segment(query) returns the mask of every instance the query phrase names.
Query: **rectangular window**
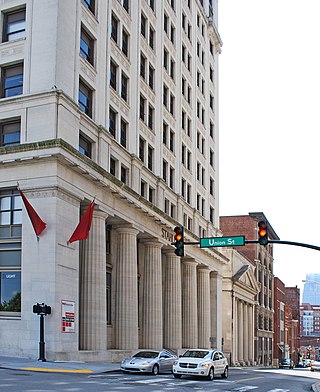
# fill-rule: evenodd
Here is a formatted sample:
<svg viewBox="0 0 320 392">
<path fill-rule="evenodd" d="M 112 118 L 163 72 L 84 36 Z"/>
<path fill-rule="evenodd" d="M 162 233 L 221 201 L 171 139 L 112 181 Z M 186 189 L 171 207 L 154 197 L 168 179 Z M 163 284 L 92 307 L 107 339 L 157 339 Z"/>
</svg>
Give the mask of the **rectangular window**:
<svg viewBox="0 0 320 392">
<path fill-rule="evenodd" d="M 3 42 L 11 41 L 14 40 L 25 37 L 25 18 L 26 12 L 24 8 L 23 10 L 19 10 L 14 12 L 4 14 L 4 29 Z"/>
<path fill-rule="evenodd" d="M 141 24 L 140 29 L 141 35 L 143 35 L 146 39 L 146 25 L 147 21 L 146 17 L 142 14 L 141 15 Z"/>
<path fill-rule="evenodd" d="M 19 95 L 23 93 L 23 64 L 7 67 L 2 68 L 2 73 L 1 77 L 2 81 L 2 97 L 9 97 Z"/>
<path fill-rule="evenodd" d="M 168 163 L 164 160 L 163 159 L 162 176 L 163 179 L 166 183 L 167 179 Z"/>
<path fill-rule="evenodd" d="M 84 83 L 80 80 L 79 83 L 79 88 L 78 105 L 87 115 L 91 117 L 92 115 L 92 90 Z"/>
<path fill-rule="evenodd" d="M 155 31 L 150 25 L 149 32 L 149 45 L 153 50 L 154 48 L 154 43 L 155 37 L 154 39 L 155 35 Z"/>
<path fill-rule="evenodd" d="M 87 138 L 80 134 L 79 137 L 79 151 L 84 155 L 90 158 L 92 157 L 92 144 Z"/>
<path fill-rule="evenodd" d="M 9 121 L 11 122 L 6 122 L 0 123 L 0 147 L 5 147 L 13 145 L 20 144 L 21 125 L 21 121 Z"/>
<path fill-rule="evenodd" d="M 117 90 L 117 76 L 118 68 L 117 64 L 115 64 L 111 59 L 110 64 L 110 86 L 115 90 Z"/>
<path fill-rule="evenodd" d="M 172 167 L 170 167 L 169 174 L 169 185 L 171 189 L 174 189 L 174 168 Z"/>
<path fill-rule="evenodd" d="M 127 76 L 122 72 L 121 83 L 121 96 L 127 103 L 128 101 L 128 82 L 129 80 Z"/>
<path fill-rule="evenodd" d="M 127 130 L 128 124 L 122 117 L 121 120 L 120 137 L 120 144 L 124 147 L 126 148 L 127 146 Z"/>
<path fill-rule="evenodd" d="M 142 197 L 145 197 L 146 193 L 146 183 L 143 181 L 141 181 L 140 188 L 140 193 Z"/>
<path fill-rule="evenodd" d="M 144 121 L 145 119 L 145 109 L 146 101 L 144 97 L 140 95 L 140 111 L 139 115 L 141 120 Z"/>
<path fill-rule="evenodd" d="M 146 76 L 146 60 L 145 56 L 141 53 L 140 58 L 140 75 L 144 80 Z"/>
<path fill-rule="evenodd" d="M 144 163 L 145 157 L 145 140 L 140 137 L 139 140 L 139 157 Z"/>
<path fill-rule="evenodd" d="M 166 107 L 168 107 L 168 95 L 169 91 L 167 86 L 164 85 L 163 88 L 163 105 Z"/>
<path fill-rule="evenodd" d="M 122 33 L 122 48 L 121 48 L 123 53 L 127 58 L 129 54 L 129 35 L 123 28 Z"/>
<path fill-rule="evenodd" d="M 125 9 L 128 14 L 129 12 L 129 0 L 123 0 L 122 4 L 124 9 Z"/>
<path fill-rule="evenodd" d="M 116 128 L 117 128 L 116 124 L 117 118 L 117 114 L 114 110 L 110 108 L 109 111 L 109 130 L 110 134 L 114 137 L 116 137 Z"/>
<path fill-rule="evenodd" d="M 153 203 L 154 201 L 154 194 L 155 192 L 153 188 L 149 187 L 149 202 Z"/>
<path fill-rule="evenodd" d="M 172 151 L 173 153 L 174 149 L 174 135 L 175 135 L 173 130 L 171 129 L 170 130 L 169 148 L 171 152 Z"/>
<path fill-rule="evenodd" d="M 116 43 L 118 43 L 118 27 L 119 23 L 117 18 L 116 18 L 114 14 L 112 14 L 111 21 L 111 36 L 112 40 Z"/>
<path fill-rule="evenodd" d="M 154 150 L 149 144 L 148 149 L 148 167 L 152 172 L 153 168 L 153 154 Z"/>
<path fill-rule="evenodd" d="M 154 89 L 154 80 L 155 70 L 149 63 L 149 86 L 153 91 Z"/>
<path fill-rule="evenodd" d="M 121 169 L 120 178 L 121 181 L 126 184 L 127 182 L 127 168 L 125 168 L 125 167 L 121 165 Z"/>
<path fill-rule="evenodd" d="M 148 116 L 148 126 L 152 131 L 154 128 L 154 109 L 149 103 Z"/>
<path fill-rule="evenodd" d="M 110 174 L 113 174 L 111 175 L 116 176 L 116 161 L 115 159 L 111 157 L 110 160 Z"/>
<path fill-rule="evenodd" d="M 84 29 L 82 27 L 81 31 L 80 44 L 80 55 L 91 64 L 93 65 L 94 59 L 94 41 Z"/>
</svg>

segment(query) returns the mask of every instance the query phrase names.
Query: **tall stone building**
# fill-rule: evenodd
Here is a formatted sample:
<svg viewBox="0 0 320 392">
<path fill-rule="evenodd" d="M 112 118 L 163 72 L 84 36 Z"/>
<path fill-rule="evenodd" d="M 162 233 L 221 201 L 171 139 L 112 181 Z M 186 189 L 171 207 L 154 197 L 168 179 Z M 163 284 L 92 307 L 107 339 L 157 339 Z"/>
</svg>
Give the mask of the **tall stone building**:
<svg viewBox="0 0 320 392">
<path fill-rule="evenodd" d="M 258 283 L 259 292 L 256 297 L 254 332 L 255 341 L 254 354 L 254 363 L 268 366 L 272 364 L 273 354 L 273 315 L 274 311 L 273 304 L 273 287 L 274 283 L 273 266 L 273 245 L 269 243 L 268 245 L 263 246 L 258 243 L 250 243 L 244 246 L 237 247 L 237 250 L 245 256 L 252 263 L 255 268 L 255 276 Z M 276 240 L 280 240 L 265 216 L 262 212 L 258 212 L 239 216 L 224 216 L 220 217 L 220 227 L 223 235 L 244 235 L 246 240 L 258 240 L 258 235 L 257 230 L 259 221 L 263 220 L 267 223 L 269 239 Z"/>
<path fill-rule="evenodd" d="M 93 359 L 114 360 L 135 349 L 165 347 L 176 350 L 191 346 L 208 347 L 213 340 L 221 348 L 222 332 L 222 269 L 229 259 L 217 250 L 203 250 L 194 246 L 186 246 L 184 259 L 177 257 L 172 246 L 174 225 L 184 224 L 187 241 L 196 241 L 198 236 L 219 236 L 218 184 L 218 59 L 221 43 L 217 28 L 217 0 L 192 1 L 188 0 L 67 0 L 2 0 L 0 4 L 2 36 L 0 47 L 1 87 L 0 110 L 0 271 L 1 275 L 0 344 L 2 354 L 37 357 L 40 320 L 32 311 L 34 304 L 42 302 L 52 307 L 52 314 L 45 317 L 47 359 Z M 83 212 L 93 199 L 95 204 L 89 239 L 67 243 Z M 21 189 L 47 227 L 37 239 L 17 189 Z"/>
</svg>

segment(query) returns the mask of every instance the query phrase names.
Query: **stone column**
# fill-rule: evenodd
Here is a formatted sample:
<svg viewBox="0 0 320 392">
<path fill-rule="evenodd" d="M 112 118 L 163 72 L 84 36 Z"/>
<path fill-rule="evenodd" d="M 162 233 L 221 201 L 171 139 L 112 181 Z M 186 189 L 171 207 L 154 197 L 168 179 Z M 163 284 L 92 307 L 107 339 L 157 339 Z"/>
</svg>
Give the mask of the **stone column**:
<svg viewBox="0 0 320 392">
<path fill-rule="evenodd" d="M 142 305 L 141 343 L 143 348 L 158 349 L 163 346 L 163 328 L 162 299 L 162 269 L 161 250 L 162 244 L 156 241 L 143 242 L 144 248 L 144 265 L 142 281 L 143 298 Z"/>
<path fill-rule="evenodd" d="M 233 320 L 234 325 L 233 330 L 233 354 L 231 360 L 232 358 L 232 364 L 236 365 L 239 363 L 238 352 L 238 338 L 239 340 L 238 331 L 238 305 L 237 307 L 238 302 L 236 298 L 234 296 L 233 301 L 233 307 L 234 311 Z"/>
<path fill-rule="evenodd" d="M 79 346 L 80 350 L 106 350 L 106 277 L 105 223 L 107 216 L 103 211 L 94 210 L 93 215 L 91 229 L 87 240 L 80 241 L 80 286 L 79 291 L 80 303 L 79 326 Z"/>
<path fill-rule="evenodd" d="M 249 304 L 245 303 L 243 305 L 243 327 L 244 331 L 243 342 L 243 357 L 245 364 L 248 364 L 248 331 L 249 327 L 248 322 L 248 305 Z"/>
<path fill-rule="evenodd" d="M 238 300 L 238 359 L 241 364 L 243 363 L 243 310 L 242 301 L 240 300 Z"/>
<path fill-rule="evenodd" d="M 210 301 L 211 323 L 211 335 L 216 341 L 216 348 L 221 349 L 222 333 L 222 316 L 223 318 L 222 309 L 222 277 L 216 272 L 211 272 L 210 277 Z"/>
<path fill-rule="evenodd" d="M 253 364 L 254 360 L 254 322 L 253 324 L 254 317 L 253 319 L 254 306 L 250 304 L 249 306 L 248 313 L 248 324 L 249 328 L 248 333 L 248 355 L 250 364 Z"/>
<path fill-rule="evenodd" d="M 120 227 L 116 229 L 118 233 L 117 246 L 117 255 L 115 268 L 116 272 L 115 307 L 115 341 L 117 349 L 124 349 L 133 350 L 138 348 L 138 298 L 137 275 L 137 238 L 138 230 L 131 227 Z"/>
<path fill-rule="evenodd" d="M 198 320 L 197 313 L 198 315 L 197 290 L 197 273 L 196 268 L 197 264 L 194 260 L 190 259 L 185 259 L 182 264 L 182 344 L 184 348 L 191 347 L 198 347 Z"/>
<path fill-rule="evenodd" d="M 198 348 L 210 348 L 210 325 L 211 327 L 210 318 L 210 295 L 209 297 L 210 289 L 210 271 L 206 266 L 202 266 L 198 268 Z"/>
<path fill-rule="evenodd" d="M 181 292 L 181 264 L 180 257 L 176 256 L 173 250 L 165 251 L 164 272 L 164 288 L 163 292 L 164 296 L 164 335 L 163 337 L 164 347 L 177 351 L 182 348 L 182 327 L 181 323 L 182 319 Z"/>
</svg>

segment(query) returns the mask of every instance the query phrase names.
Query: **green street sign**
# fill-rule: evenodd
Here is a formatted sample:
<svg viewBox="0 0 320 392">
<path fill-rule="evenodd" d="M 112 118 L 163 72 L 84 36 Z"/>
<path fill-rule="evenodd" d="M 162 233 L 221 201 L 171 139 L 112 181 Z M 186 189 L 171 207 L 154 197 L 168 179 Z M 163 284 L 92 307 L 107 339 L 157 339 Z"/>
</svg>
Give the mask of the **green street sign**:
<svg viewBox="0 0 320 392">
<path fill-rule="evenodd" d="M 216 237 L 200 238 L 200 248 L 209 247 L 222 247 L 231 246 L 229 247 L 237 246 L 241 246 L 245 245 L 245 236 L 231 236 L 227 237 Z"/>
</svg>

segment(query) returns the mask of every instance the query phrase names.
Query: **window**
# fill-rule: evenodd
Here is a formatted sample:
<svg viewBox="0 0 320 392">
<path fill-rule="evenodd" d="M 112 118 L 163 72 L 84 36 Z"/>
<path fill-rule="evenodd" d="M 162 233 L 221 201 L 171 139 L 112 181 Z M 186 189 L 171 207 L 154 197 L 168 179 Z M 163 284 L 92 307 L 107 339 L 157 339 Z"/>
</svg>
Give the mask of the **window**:
<svg viewBox="0 0 320 392">
<path fill-rule="evenodd" d="M 146 73 L 146 59 L 144 55 L 142 53 L 140 56 L 140 76 L 144 79 L 145 79 Z"/>
<path fill-rule="evenodd" d="M 0 147 L 5 147 L 13 145 L 20 144 L 21 123 L 19 122 L 21 121 L 13 121 L 0 123 Z"/>
<path fill-rule="evenodd" d="M 121 117 L 120 132 L 120 144 L 124 147 L 126 148 L 127 146 L 127 129 L 128 123 L 122 118 Z"/>
<path fill-rule="evenodd" d="M 172 151 L 173 153 L 174 149 L 174 135 L 175 135 L 173 130 L 171 128 L 170 130 L 169 146 L 170 151 Z"/>
<path fill-rule="evenodd" d="M 141 94 L 140 97 L 140 118 L 143 122 L 145 119 L 145 110 L 146 100 Z"/>
<path fill-rule="evenodd" d="M 153 91 L 154 89 L 154 78 L 155 70 L 149 63 L 149 86 Z"/>
<path fill-rule="evenodd" d="M 140 193 L 142 197 L 145 197 L 146 193 L 146 183 L 143 181 L 141 181 L 140 186 Z"/>
<path fill-rule="evenodd" d="M 144 163 L 145 157 L 145 140 L 140 137 L 139 140 L 139 157 Z"/>
<path fill-rule="evenodd" d="M 117 90 L 117 76 L 118 68 L 117 64 L 115 64 L 111 59 L 110 66 L 110 86 L 115 90 Z"/>
<path fill-rule="evenodd" d="M 8 190 L 0 192 L 0 312 L 21 312 L 21 243 L 22 221 L 22 204 L 21 197 L 17 190 Z"/>
<path fill-rule="evenodd" d="M 109 131 L 113 137 L 116 137 L 116 128 L 117 114 L 111 107 L 109 110 Z"/>
<path fill-rule="evenodd" d="M 82 2 L 86 8 L 90 10 L 94 15 L 95 11 L 95 0 L 82 0 Z"/>
<path fill-rule="evenodd" d="M 122 51 L 127 58 L 129 54 L 129 35 L 123 28 L 122 33 Z"/>
<path fill-rule="evenodd" d="M 2 84 L 3 88 L 2 93 L 2 97 L 9 97 L 19 95 L 23 93 L 23 66 L 24 65 L 21 64 L 17 65 L 8 67 L 4 67 L 2 70 Z"/>
<path fill-rule="evenodd" d="M 153 188 L 149 187 L 149 202 L 153 203 L 154 201 L 154 196 L 155 190 Z"/>
<path fill-rule="evenodd" d="M 166 48 L 164 48 L 163 55 L 163 64 L 164 68 L 168 71 L 169 67 L 168 69 L 169 66 L 168 65 L 169 54 Z"/>
<path fill-rule="evenodd" d="M 153 168 L 153 154 L 154 150 L 149 144 L 148 149 L 148 167 L 152 172 Z"/>
<path fill-rule="evenodd" d="M 114 42 L 118 43 L 118 27 L 119 23 L 117 18 L 116 18 L 114 14 L 112 14 L 111 21 L 111 38 L 112 38 Z"/>
<path fill-rule="evenodd" d="M 79 137 L 79 151 L 84 155 L 90 158 L 92 157 L 92 143 L 84 136 L 80 134 Z"/>
<path fill-rule="evenodd" d="M 127 173 L 128 171 L 126 167 L 125 169 L 125 167 L 121 165 L 120 176 L 121 183 L 122 182 L 126 184 L 127 182 Z"/>
<path fill-rule="evenodd" d="M 128 101 L 128 82 L 129 80 L 127 76 L 122 72 L 121 79 L 121 96 L 127 103 Z"/>
<path fill-rule="evenodd" d="M 153 130 L 154 124 L 154 109 L 149 103 L 148 118 L 148 127 L 152 130 Z"/>
<path fill-rule="evenodd" d="M 80 80 L 79 85 L 79 89 L 78 104 L 81 110 L 82 109 L 87 115 L 92 116 L 92 90 L 84 83 Z"/>
<path fill-rule="evenodd" d="M 149 45 L 153 50 L 154 48 L 154 41 L 155 31 L 150 25 L 149 32 Z"/>
<path fill-rule="evenodd" d="M 142 14 L 141 15 L 141 24 L 140 29 L 141 35 L 143 35 L 146 39 L 146 25 L 147 21 L 146 17 Z"/>
<path fill-rule="evenodd" d="M 116 161 L 115 159 L 111 157 L 110 160 L 110 174 L 113 174 L 111 175 L 116 176 Z"/>
<path fill-rule="evenodd" d="M 169 185 L 172 190 L 174 187 L 174 168 L 172 167 L 170 167 L 169 174 Z"/>
<path fill-rule="evenodd" d="M 25 16 L 26 12 L 25 9 L 21 10 L 10 13 L 6 13 L 4 16 L 4 27 L 3 31 L 4 31 L 3 41 L 5 42 L 14 40 L 25 37 Z"/>
<path fill-rule="evenodd" d="M 129 0 L 123 0 L 122 3 L 124 9 L 129 13 Z"/>
<path fill-rule="evenodd" d="M 163 179 L 166 183 L 167 179 L 168 163 L 164 160 L 163 159 L 162 176 Z"/>
<path fill-rule="evenodd" d="M 80 55 L 91 64 L 93 65 L 94 57 L 94 41 L 82 27 L 81 31 L 80 44 Z"/>
</svg>

